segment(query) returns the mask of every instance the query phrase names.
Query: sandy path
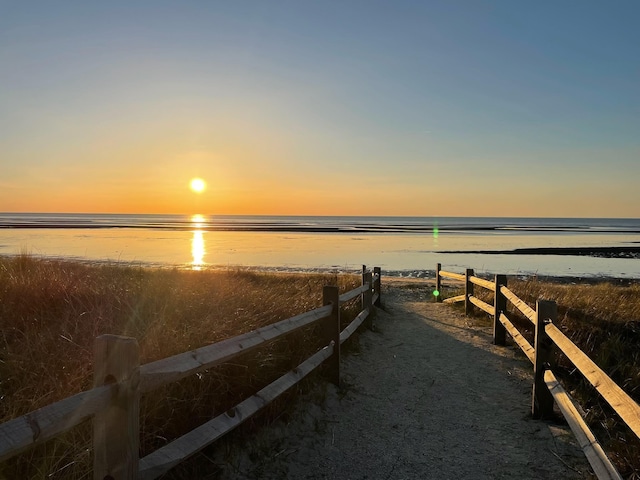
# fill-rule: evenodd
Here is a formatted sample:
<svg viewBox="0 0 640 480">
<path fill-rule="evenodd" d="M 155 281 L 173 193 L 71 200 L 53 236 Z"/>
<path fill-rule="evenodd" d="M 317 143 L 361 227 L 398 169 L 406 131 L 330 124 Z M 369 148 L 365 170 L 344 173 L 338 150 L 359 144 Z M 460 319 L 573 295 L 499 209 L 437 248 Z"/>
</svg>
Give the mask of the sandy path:
<svg viewBox="0 0 640 480">
<path fill-rule="evenodd" d="M 354 479 L 512 479 L 590 478 L 588 465 L 579 449 L 572 445 L 566 429 L 552 426 L 529 418 L 531 370 L 529 362 L 512 348 L 492 346 L 489 328 L 470 324 L 468 320 L 449 306 L 423 302 L 424 290 L 391 287 L 386 290 L 384 298 L 385 311 L 377 311 L 374 331 L 366 331 L 358 337 L 359 351 L 343 357 L 342 370 L 343 385 L 341 390 L 329 386 L 323 406 L 314 404 L 313 400 L 301 402 L 289 423 L 269 427 L 249 443 L 246 450 L 236 458 L 227 478 Z"/>
</svg>

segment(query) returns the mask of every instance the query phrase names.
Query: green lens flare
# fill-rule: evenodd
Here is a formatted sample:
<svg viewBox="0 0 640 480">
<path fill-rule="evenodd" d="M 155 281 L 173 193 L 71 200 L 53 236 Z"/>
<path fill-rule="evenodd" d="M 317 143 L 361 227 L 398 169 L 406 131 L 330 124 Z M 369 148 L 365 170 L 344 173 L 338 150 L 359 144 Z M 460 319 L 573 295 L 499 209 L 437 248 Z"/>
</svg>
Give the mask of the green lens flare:
<svg viewBox="0 0 640 480">
<path fill-rule="evenodd" d="M 433 238 L 436 239 L 437 239 L 439 235 L 439 231 L 438 227 L 434 227 L 433 232 Z"/>
<path fill-rule="evenodd" d="M 441 293 L 437 290 L 434 290 L 433 293 L 434 296 L 438 297 L 440 294 Z"/>
</svg>

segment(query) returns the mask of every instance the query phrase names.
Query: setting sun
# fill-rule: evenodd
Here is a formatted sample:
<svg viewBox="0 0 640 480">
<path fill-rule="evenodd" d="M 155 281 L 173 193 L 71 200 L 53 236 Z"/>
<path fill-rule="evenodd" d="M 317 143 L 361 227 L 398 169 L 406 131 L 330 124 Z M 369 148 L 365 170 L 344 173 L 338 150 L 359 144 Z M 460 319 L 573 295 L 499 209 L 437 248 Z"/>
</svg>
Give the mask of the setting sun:
<svg viewBox="0 0 640 480">
<path fill-rule="evenodd" d="M 196 193 L 202 193 L 206 188 L 206 183 L 203 179 L 199 178 L 193 178 L 190 182 L 190 189 Z"/>
</svg>

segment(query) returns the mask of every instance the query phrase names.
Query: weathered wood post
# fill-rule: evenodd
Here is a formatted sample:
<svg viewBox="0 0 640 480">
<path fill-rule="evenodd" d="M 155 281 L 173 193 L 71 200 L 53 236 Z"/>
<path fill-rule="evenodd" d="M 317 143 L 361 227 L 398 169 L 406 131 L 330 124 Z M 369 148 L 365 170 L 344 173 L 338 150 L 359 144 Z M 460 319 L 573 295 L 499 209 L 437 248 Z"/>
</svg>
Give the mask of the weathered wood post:
<svg viewBox="0 0 640 480">
<path fill-rule="evenodd" d="M 536 304 L 536 318 L 534 347 L 535 351 L 534 355 L 534 378 L 532 398 L 532 415 L 536 418 L 549 418 L 553 416 L 553 408 L 554 400 L 544 381 L 544 371 L 552 367 L 553 357 L 553 343 L 546 333 L 546 324 L 555 322 L 557 318 L 557 307 L 556 303 L 552 301 L 538 300 Z"/>
<path fill-rule="evenodd" d="M 495 345 L 505 345 L 506 341 L 506 330 L 500 319 L 500 315 L 504 313 L 506 314 L 507 302 L 506 298 L 501 291 L 501 287 L 507 285 L 507 279 L 506 275 L 499 274 L 495 276 L 494 314 L 493 327 L 493 339 Z"/>
<path fill-rule="evenodd" d="M 465 278 L 465 315 L 470 315 L 472 311 L 472 306 L 474 305 L 470 302 L 470 298 L 474 293 L 474 284 L 470 281 L 470 277 L 474 276 L 474 269 L 466 269 Z"/>
<path fill-rule="evenodd" d="M 435 303 L 440 301 L 441 291 L 441 279 L 440 275 L 441 267 L 441 263 L 437 263 L 436 268 L 436 285 L 434 293 L 434 299 Z"/>
<path fill-rule="evenodd" d="M 366 265 L 362 265 L 362 281 L 361 285 L 365 286 L 365 276 L 367 269 Z M 364 295 L 361 295 L 361 310 L 363 310 L 367 308 Z"/>
<path fill-rule="evenodd" d="M 373 274 L 378 277 L 377 278 L 374 283 L 374 291 L 377 295 L 377 300 L 376 298 L 375 304 L 376 308 L 381 306 L 381 268 L 379 267 L 374 267 L 374 269 Z"/>
<path fill-rule="evenodd" d="M 132 480 L 138 478 L 139 448 L 139 403 L 140 393 L 138 388 L 140 379 L 139 366 L 139 353 L 137 339 L 114 335 L 102 335 L 96 338 L 94 349 L 94 387 L 110 384 L 116 384 L 115 393 L 108 407 L 95 415 L 93 421 L 94 480 Z"/>
<path fill-rule="evenodd" d="M 367 317 L 366 324 L 367 328 L 373 329 L 373 316 L 374 312 L 372 306 L 373 291 L 372 290 L 372 272 L 367 272 L 364 276 L 363 283 L 369 285 L 369 288 L 362 294 L 363 304 L 363 310 L 368 309 L 369 313 Z"/>
<path fill-rule="evenodd" d="M 332 311 L 325 321 L 327 344 L 334 341 L 334 351 L 332 356 L 328 360 L 330 381 L 339 387 L 340 381 L 340 375 L 339 371 L 340 365 L 340 314 L 339 291 L 337 286 L 323 286 L 323 305 L 332 305 Z"/>
</svg>

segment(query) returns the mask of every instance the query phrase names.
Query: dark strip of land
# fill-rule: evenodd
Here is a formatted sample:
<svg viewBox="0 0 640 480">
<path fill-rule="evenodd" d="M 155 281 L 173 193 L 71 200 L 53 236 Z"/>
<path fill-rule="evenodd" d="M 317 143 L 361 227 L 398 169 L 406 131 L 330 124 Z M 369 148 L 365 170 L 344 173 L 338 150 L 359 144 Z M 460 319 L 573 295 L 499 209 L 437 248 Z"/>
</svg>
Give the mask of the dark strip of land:
<svg viewBox="0 0 640 480">
<path fill-rule="evenodd" d="M 134 224 L 122 223 L 96 223 L 91 221 L 47 222 L 10 221 L 6 222 L 0 221 L 0 229 L 116 229 L 114 228 L 190 231 L 194 230 L 205 231 L 276 232 L 338 233 L 352 234 L 357 233 L 405 233 L 429 235 L 437 235 L 443 233 L 485 232 L 502 231 L 516 232 L 521 231 L 529 233 L 534 232 L 552 233 L 557 232 L 578 232 L 583 231 L 580 227 L 513 227 L 491 226 L 442 226 L 397 224 L 389 225 L 364 224 L 342 225 L 309 225 L 294 223 L 289 224 L 253 222 L 233 223 L 201 223 L 197 222 L 147 223 Z M 626 230 L 622 232 L 615 229 L 610 230 L 599 230 L 598 233 L 619 234 L 640 234 L 638 230 Z M 495 253 L 494 252 L 444 252 L 442 253 Z M 588 229 L 583 232 L 588 233 Z"/>
<path fill-rule="evenodd" d="M 486 250 L 464 251 L 442 251 L 438 253 L 455 254 L 493 254 L 516 255 L 559 255 L 588 256 L 604 258 L 640 258 L 640 247 L 632 246 L 622 246 L 618 247 L 553 247 L 531 248 L 522 248 L 510 250 Z"/>
</svg>

